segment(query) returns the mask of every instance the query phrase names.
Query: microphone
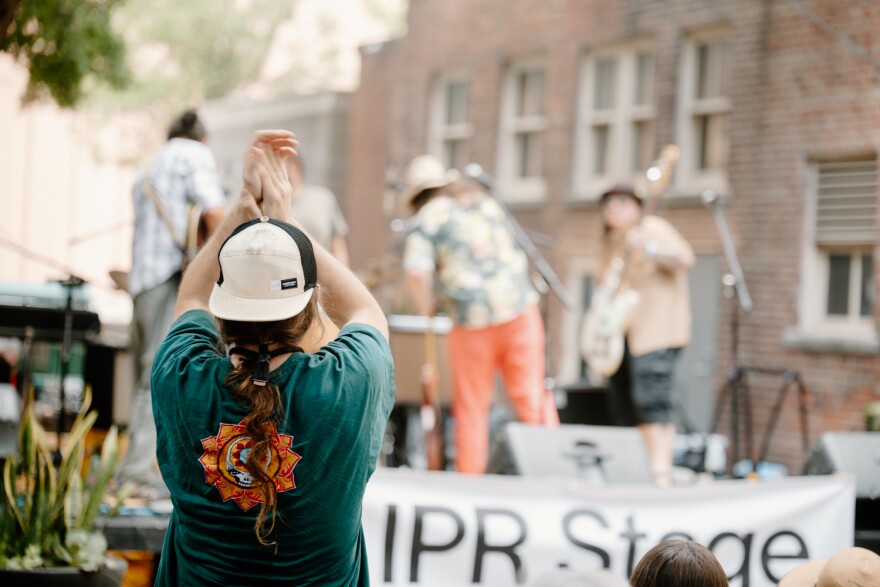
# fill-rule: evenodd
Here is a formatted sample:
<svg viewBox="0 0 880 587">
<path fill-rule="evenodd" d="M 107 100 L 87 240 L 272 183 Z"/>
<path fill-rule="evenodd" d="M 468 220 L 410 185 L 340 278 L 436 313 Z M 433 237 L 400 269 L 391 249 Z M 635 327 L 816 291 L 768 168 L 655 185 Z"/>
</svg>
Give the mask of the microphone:
<svg viewBox="0 0 880 587">
<path fill-rule="evenodd" d="M 464 175 L 478 182 L 488 189 L 494 189 L 495 185 L 494 179 L 484 171 L 480 165 L 476 163 L 469 163 L 464 168 Z"/>
<path fill-rule="evenodd" d="M 713 207 L 721 204 L 722 198 L 716 191 L 709 189 L 702 192 L 701 197 L 703 204 L 707 207 Z"/>
</svg>

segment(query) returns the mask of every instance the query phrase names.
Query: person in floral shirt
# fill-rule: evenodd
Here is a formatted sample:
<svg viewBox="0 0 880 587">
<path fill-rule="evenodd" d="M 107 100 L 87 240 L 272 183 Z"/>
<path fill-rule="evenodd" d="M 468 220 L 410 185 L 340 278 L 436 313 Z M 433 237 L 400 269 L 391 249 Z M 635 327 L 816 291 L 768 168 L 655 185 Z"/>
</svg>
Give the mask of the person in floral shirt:
<svg viewBox="0 0 880 587">
<path fill-rule="evenodd" d="M 545 384 L 545 332 L 538 305 L 538 294 L 529 280 L 527 256 L 517 245 L 505 213 L 498 203 L 478 186 L 460 177 L 455 170 L 447 170 L 434 156 L 424 155 L 413 160 L 407 168 L 405 200 L 415 214 L 404 245 L 403 263 L 409 289 L 419 313 L 430 316 L 442 311 L 450 316 L 454 325 L 448 337 L 453 389 L 452 413 L 455 423 L 456 468 L 459 472 L 479 474 L 485 471 L 489 446 L 488 419 L 496 372 L 501 371 L 506 391 L 518 418 L 524 423 L 558 425 L 558 414 Z"/>
</svg>

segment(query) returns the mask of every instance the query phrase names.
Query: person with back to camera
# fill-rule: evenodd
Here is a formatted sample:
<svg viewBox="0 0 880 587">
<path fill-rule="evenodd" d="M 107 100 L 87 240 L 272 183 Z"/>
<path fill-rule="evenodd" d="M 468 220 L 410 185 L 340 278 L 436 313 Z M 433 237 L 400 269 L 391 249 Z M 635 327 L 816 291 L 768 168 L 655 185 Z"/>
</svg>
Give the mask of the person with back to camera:
<svg viewBox="0 0 880 587">
<path fill-rule="evenodd" d="M 365 487 L 376 466 L 385 424 L 394 400 L 393 368 L 386 319 L 376 301 L 354 275 L 319 245 L 313 244 L 289 216 L 291 189 L 283 160 L 295 153 L 294 134 L 285 131 L 259 131 L 246 154 L 243 173 L 244 189 L 218 230 L 184 274 L 175 311 L 176 320 L 158 352 L 153 371 L 154 406 L 159 437 L 158 459 L 174 505 L 158 569 L 155 585 L 315 585 L 358 586 L 370 584 L 360 510 Z M 312 354 L 297 348 L 317 317 L 318 296 L 325 295 L 326 311 L 341 331 L 333 340 Z"/>
<path fill-rule="evenodd" d="M 181 245 L 185 240 L 188 206 L 195 203 L 201 210 L 205 229 L 209 235 L 218 227 L 225 214 L 225 199 L 212 153 L 205 144 L 207 133 L 195 110 L 187 110 L 178 116 L 169 126 L 167 142 L 138 174 L 132 190 L 135 218 L 132 251 L 132 265 L 126 288 L 134 301 L 131 328 L 131 354 L 133 359 L 134 395 L 129 423 L 129 442 L 118 473 L 119 480 L 135 483 L 135 496 L 147 498 L 165 497 L 167 491 L 155 467 L 156 451 L 156 431 L 151 407 L 150 372 L 157 348 L 170 327 L 184 260 Z"/>
<path fill-rule="evenodd" d="M 669 540 L 656 545 L 645 554 L 636 566 L 629 579 L 631 587 L 729 587 L 729 582 L 726 573 L 714 554 L 707 548 L 692 540 Z"/>
<path fill-rule="evenodd" d="M 488 422 L 496 372 L 501 371 L 508 396 L 519 420 L 530 424 L 559 425 L 558 413 L 551 394 L 545 387 L 545 331 L 538 304 L 538 294 L 529 280 L 527 256 L 517 245 L 504 211 L 496 201 L 475 184 L 466 181 L 454 170 L 447 170 L 438 159 L 429 154 L 414 159 L 407 168 L 406 177 L 408 188 L 402 196 L 414 213 L 411 230 L 405 239 L 403 259 L 408 288 L 420 314 L 434 317 L 438 306 L 448 311 L 454 325 L 448 336 L 449 353 L 452 373 L 452 414 L 455 424 L 456 470 L 463 473 L 483 474 L 487 466 L 489 441 Z M 435 283 L 440 293 L 435 300 Z"/>
</svg>

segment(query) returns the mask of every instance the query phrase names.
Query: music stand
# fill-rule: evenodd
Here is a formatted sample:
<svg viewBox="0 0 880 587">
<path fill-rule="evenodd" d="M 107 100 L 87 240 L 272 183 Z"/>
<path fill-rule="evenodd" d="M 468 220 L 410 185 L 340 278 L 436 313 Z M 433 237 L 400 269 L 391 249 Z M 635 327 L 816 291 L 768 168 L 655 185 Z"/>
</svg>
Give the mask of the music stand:
<svg viewBox="0 0 880 587">
<path fill-rule="evenodd" d="M 719 395 L 712 426 L 711 433 L 717 432 L 725 403 L 729 401 L 731 413 L 731 431 L 730 454 L 727 465 L 727 472 L 732 475 L 734 466 L 740 461 L 740 414 L 744 417 L 746 455 L 751 461 L 753 474 L 760 462 L 764 461 L 769 451 L 770 442 L 788 391 L 793 384 L 797 386 L 799 403 L 801 431 L 804 450 L 809 448 L 807 391 L 798 372 L 789 369 L 739 365 L 739 312 L 751 312 L 753 305 L 729 230 L 721 199 L 714 191 L 708 190 L 702 193 L 703 203 L 712 209 L 713 216 L 730 273 L 725 274 L 722 279 L 724 297 L 731 301 L 730 318 L 731 353 L 729 373 Z M 761 452 L 757 459 L 754 459 L 751 399 L 746 376 L 747 372 L 782 376 L 783 380 L 763 438 Z"/>
</svg>

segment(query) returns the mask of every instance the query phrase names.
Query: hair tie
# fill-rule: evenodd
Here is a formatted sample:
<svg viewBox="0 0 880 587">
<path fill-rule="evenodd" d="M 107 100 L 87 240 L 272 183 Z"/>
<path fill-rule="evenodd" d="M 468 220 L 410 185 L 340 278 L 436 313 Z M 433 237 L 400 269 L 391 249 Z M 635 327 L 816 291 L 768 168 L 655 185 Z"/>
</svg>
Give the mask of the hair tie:
<svg viewBox="0 0 880 587">
<path fill-rule="evenodd" d="M 259 348 L 259 354 L 252 375 L 252 382 L 258 386 L 266 386 L 268 381 L 270 362 L 271 356 L 267 345 L 263 343 L 260 343 Z"/>
<path fill-rule="evenodd" d="M 253 351 L 242 347 L 234 347 L 229 351 L 230 355 L 237 354 L 244 357 L 248 360 L 255 361 L 252 371 L 251 379 L 254 385 L 264 387 L 268 384 L 271 358 L 286 353 L 303 352 L 299 347 L 284 347 L 269 351 L 268 345 L 264 343 L 260 343 L 258 352 Z"/>
</svg>

